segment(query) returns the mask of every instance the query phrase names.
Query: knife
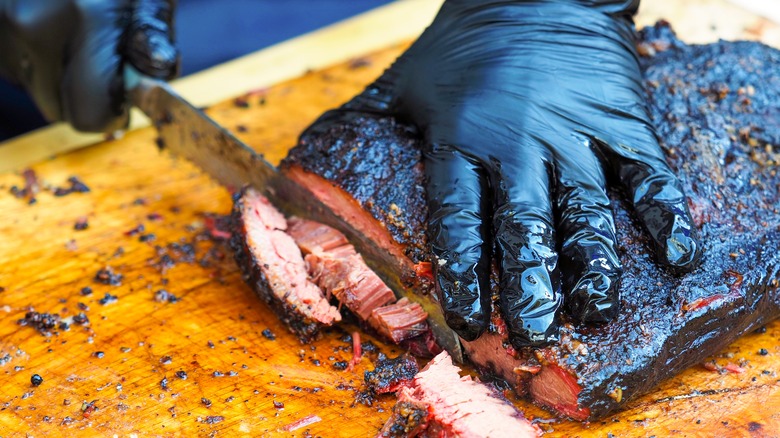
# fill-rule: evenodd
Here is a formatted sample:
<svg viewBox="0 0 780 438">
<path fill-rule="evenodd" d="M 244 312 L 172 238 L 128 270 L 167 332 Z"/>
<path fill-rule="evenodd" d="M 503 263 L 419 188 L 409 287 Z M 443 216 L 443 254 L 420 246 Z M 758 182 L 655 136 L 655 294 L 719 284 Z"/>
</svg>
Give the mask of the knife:
<svg viewBox="0 0 780 438">
<path fill-rule="evenodd" d="M 159 133 L 159 145 L 177 155 L 185 157 L 226 187 L 234 191 L 248 185 L 260 191 L 271 200 L 274 205 L 287 216 L 299 216 L 329 225 L 344 232 L 349 241 L 354 244 L 369 266 L 380 274 L 395 293 L 408 297 L 426 307 L 430 302 L 421 301 L 416 293 L 408 289 L 399 278 L 388 273 L 383 267 L 389 265 L 386 259 L 390 255 L 377 253 L 372 245 L 348 224 L 323 204 L 309 191 L 283 175 L 259 153 L 242 142 L 231 133 L 179 95 L 165 82 L 142 74 L 128 64 L 124 72 L 125 85 L 129 101 L 148 116 Z M 461 362 L 463 357 L 459 340 L 456 334 L 448 328 L 441 312 L 436 309 L 427 309 L 429 316 L 429 322 L 437 342 L 457 360 Z"/>
</svg>

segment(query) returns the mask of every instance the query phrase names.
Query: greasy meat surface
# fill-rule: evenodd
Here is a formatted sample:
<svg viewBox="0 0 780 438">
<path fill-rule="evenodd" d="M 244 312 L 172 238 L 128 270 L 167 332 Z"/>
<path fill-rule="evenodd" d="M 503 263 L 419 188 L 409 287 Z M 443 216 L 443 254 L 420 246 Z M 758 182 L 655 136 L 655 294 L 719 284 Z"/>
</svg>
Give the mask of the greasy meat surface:
<svg viewBox="0 0 780 438">
<path fill-rule="evenodd" d="M 507 379 L 518 392 L 563 415 L 582 420 L 600 418 L 668 377 L 714 353 L 739 336 L 780 316 L 780 252 L 780 179 L 777 174 L 780 142 L 780 52 L 760 44 L 743 42 L 688 46 L 678 41 L 665 25 L 644 30 L 639 48 L 650 110 L 671 167 L 677 172 L 689 196 L 691 211 L 705 246 L 703 264 L 689 275 L 675 276 L 659 267 L 651 257 L 652 251 L 622 193 L 611 193 L 624 272 L 621 288 L 621 313 L 617 320 L 602 327 L 577 327 L 566 324 L 559 345 L 539 350 L 514 351 L 506 341 L 501 320 L 495 315 L 490 333 L 465 347 L 474 363 Z M 426 211 L 423 193 L 418 189 L 421 176 L 418 152 L 400 152 L 420 147 L 416 133 L 391 120 L 362 118 L 336 128 L 316 138 L 302 138 L 283 166 L 321 198 L 339 198 L 341 213 L 356 217 L 363 213 L 357 229 L 394 258 L 390 274 L 408 278 L 410 266 L 428 261 L 422 241 Z M 410 296 L 432 314 L 437 307 L 433 296 L 418 286 L 419 296 Z M 383 240 L 372 236 L 391 236 L 401 255 Z"/>
<path fill-rule="evenodd" d="M 526 419 L 505 399 L 488 386 L 475 381 L 469 376 L 460 377 L 460 369 L 453 364 L 450 356 L 445 352 L 436 356 L 414 378 L 408 385 L 400 387 L 398 394 L 399 406 L 406 415 L 399 415 L 395 411 L 384 427 L 379 436 L 399 436 L 388 433 L 401 428 L 415 430 L 406 436 L 475 438 L 488 437 L 536 437 L 541 434 L 540 430 Z M 419 421 L 408 421 L 421 406 L 425 406 L 428 414 L 423 426 L 419 427 Z"/>
</svg>

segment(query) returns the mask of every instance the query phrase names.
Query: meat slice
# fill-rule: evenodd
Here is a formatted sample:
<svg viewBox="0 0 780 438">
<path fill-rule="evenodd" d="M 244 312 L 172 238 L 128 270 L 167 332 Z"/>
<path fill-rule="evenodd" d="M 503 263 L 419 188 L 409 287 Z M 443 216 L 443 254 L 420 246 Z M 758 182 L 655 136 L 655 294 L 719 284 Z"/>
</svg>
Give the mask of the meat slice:
<svg viewBox="0 0 780 438">
<path fill-rule="evenodd" d="M 289 233 L 301 249 L 306 254 L 305 258 L 311 278 L 329 296 L 333 295 L 363 321 L 367 321 L 373 310 L 396 300 L 394 293 L 385 284 L 365 263 L 362 258 L 341 233 L 331 227 L 319 223 L 294 217 L 290 222 Z"/>
<path fill-rule="evenodd" d="M 690 208 L 705 249 L 703 264 L 691 274 L 675 277 L 652 260 L 652 248 L 638 226 L 623 193 L 610 192 L 624 273 L 621 285 L 621 313 L 615 321 L 595 328 L 565 323 L 561 342 L 548 348 L 515 350 L 508 344 L 499 314 L 495 313 L 490 331 L 475 342 L 463 343 L 471 361 L 485 371 L 501 375 L 518 393 L 563 416 L 592 421 L 612 412 L 666 378 L 704 359 L 740 336 L 780 316 L 780 179 L 777 168 L 780 158 L 780 52 L 756 42 L 720 42 L 710 45 L 688 46 L 678 40 L 667 26 L 663 24 L 642 31 L 639 46 L 649 109 L 669 163 L 679 177 L 689 197 Z M 420 155 L 421 139 L 417 132 L 390 118 L 357 117 L 352 114 L 328 130 L 307 131 L 283 163 L 283 170 L 303 184 L 359 232 L 359 253 L 383 255 L 382 277 L 402 279 L 389 286 L 423 306 L 440 339 L 443 318 L 425 275 L 430 257 L 424 240 L 426 211 Z M 450 350 L 454 345 L 439 341 Z"/>
<path fill-rule="evenodd" d="M 425 312 L 420 304 L 411 302 L 406 298 L 402 298 L 395 303 L 380 307 L 373 310 L 369 319 L 369 324 L 376 330 L 385 337 L 397 343 L 422 335 L 430 330 L 427 321 L 428 312 Z"/>
<path fill-rule="evenodd" d="M 474 380 L 469 376 L 459 376 L 460 369 L 453 364 L 450 356 L 444 352 L 432 359 L 424 369 L 417 374 L 409 386 L 402 386 L 397 394 L 401 412 L 409 413 L 397 415 L 399 408 L 394 409 L 394 413 L 380 432 L 380 436 L 399 436 L 393 432 L 403 428 L 409 431 L 407 436 L 476 438 L 493 437 L 537 437 L 541 435 L 540 429 L 525 418 L 504 398 L 493 389 Z M 424 406 L 428 415 L 423 421 L 408 421 L 410 417 L 414 419 Z"/>
<path fill-rule="evenodd" d="M 288 231 L 305 255 L 309 276 L 328 296 L 333 295 L 360 319 L 387 339 L 397 344 L 419 336 L 425 336 L 430 330 L 427 320 L 428 315 L 420 305 L 403 298 L 397 302 L 394 293 L 364 261 L 347 240 L 343 234 L 331 227 L 317 222 L 298 218 L 291 218 L 288 222 L 289 226 Z M 432 353 L 431 347 L 424 347 Z"/>
<path fill-rule="evenodd" d="M 337 308 L 330 304 L 319 287 L 310 280 L 303 257 L 293 238 L 286 233 L 287 222 L 283 215 L 264 197 L 253 189 L 247 189 L 237 194 L 232 214 L 233 232 L 230 242 L 245 279 L 253 288 L 258 295 L 272 307 L 289 328 L 303 340 L 307 341 L 313 338 L 321 326 L 328 326 L 341 320 L 341 316 Z"/>
</svg>

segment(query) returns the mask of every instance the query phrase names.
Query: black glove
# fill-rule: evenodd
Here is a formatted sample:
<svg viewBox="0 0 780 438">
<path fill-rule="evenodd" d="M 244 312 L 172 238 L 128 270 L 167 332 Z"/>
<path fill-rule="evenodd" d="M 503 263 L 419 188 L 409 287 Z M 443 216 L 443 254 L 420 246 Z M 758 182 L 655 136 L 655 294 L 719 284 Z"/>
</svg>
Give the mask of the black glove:
<svg viewBox="0 0 780 438">
<path fill-rule="evenodd" d="M 91 1 L 73 0 L 0 0 L 0 75 L 20 84 L 28 91 L 46 118 L 50 120 L 63 120 L 84 131 L 104 132 L 126 127 L 128 119 L 122 72 L 123 62 L 128 61 L 143 73 L 168 80 L 177 74 L 179 54 L 173 43 L 172 28 L 174 1 L 154 0 Z"/>
<path fill-rule="evenodd" d="M 621 265 L 616 252 L 615 227 L 606 190 L 605 166 L 626 189 L 640 219 L 655 244 L 659 260 L 679 272 L 692 269 L 701 255 L 682 187 L 666 163 L 646 110 L 630 17 L 638 1 L 551 1 L 447 0 L 433 23 L 404 55 L 372 85 L 340 109 L 324 114 L 310 129 L 316 131 L 359 114 L 392 115 L 416 124 L 424 132 L 427 148 L 424 152 L 429 210 L 429 230 L 439 295 L 448 324 L 463 338 L 473 341 L 487 327 L 489 316 L 489 272 L 493 248 L 500 268 L 501 308 L 514 346 L 539 345 L 557 339 L 559 309 L 563 303 L 577 321 L 602 322 L 613 319 L 618 312 Z"/>
</svg>

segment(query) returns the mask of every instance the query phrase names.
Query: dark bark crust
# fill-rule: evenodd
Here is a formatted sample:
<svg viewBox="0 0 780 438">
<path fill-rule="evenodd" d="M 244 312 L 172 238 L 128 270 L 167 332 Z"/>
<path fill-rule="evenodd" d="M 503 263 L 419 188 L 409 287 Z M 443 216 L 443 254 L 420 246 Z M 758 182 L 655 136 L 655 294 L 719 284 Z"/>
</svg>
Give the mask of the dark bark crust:
<svg viewBox="0 0 780 438">
<path fill-rule="evenodd" d="M 670 376 L 698 362 L 744 334 L 780 316 L 780 176 L 780 52 L 759 43 L 741 42 L 688 46 L 677 40 L 666 24 L 643 30 L 639 45 L 650 112 L 672 168 L 677 172 L 690 198 L 690 207 L 706 250 L 701 266 L 688 275 L 674 276 L 653 262 L 651 248 L 621 193 L 610 193 L 618 232 L 620 256 L 624 269 L 620 317 L 601 327 L 576 327 L 567 323 L 560 344 L 540 350 L 508 351 L 521 366 L 556 365 L 575 376 L 580 387 L 579 406 L 589 410 L 589 421 L 605 416 Z M 304 138 L 285 161 L 285 165 L 298 165 L 327 179 L 353 196 L 404 245 L 415 262 L 429 260 L 425 240 L 425 207 L 418 139 L 415 132 L 390 119 L 357 118 L 316 138 Z M 520 372 L 520 376 L 504 375 L 522 394 L 536 374 Z M 401 228 L 388 218 L 394 204 L 400 207 Z M 472 362 L 487 366 L 495 357 L 472 357 Z M 484 336 L 499 336 L 496 324 L 493 333 Z"/>
<path fill-rule="evenodd" d="M 404 253 L 415 263 L 426 260 L 428 255 L 426 234 L 418 232 L 425 229 L 427 210 L 420 201 L 425 196 L 423 167 L 420 163 L 420 142 L 413 129 L 389 118 L 375 119 L 356 118 L 353 125 L 334 125 L 322 136 L 304 134 L 297 145 L 282 162 L 281 168 L 296 165 L 327 180 L 348 193 L 383 226 L 389 231 L 394 240 L 404 248 Z"/>
</svg>

